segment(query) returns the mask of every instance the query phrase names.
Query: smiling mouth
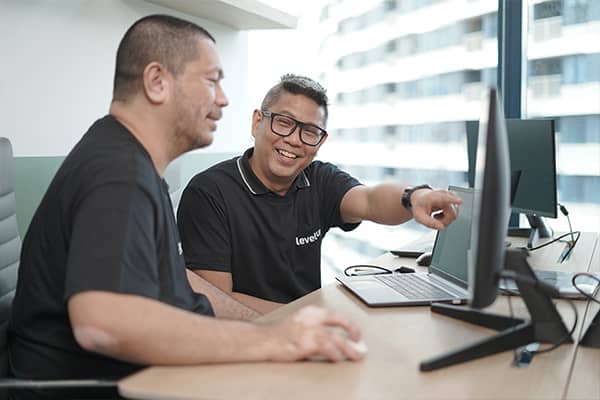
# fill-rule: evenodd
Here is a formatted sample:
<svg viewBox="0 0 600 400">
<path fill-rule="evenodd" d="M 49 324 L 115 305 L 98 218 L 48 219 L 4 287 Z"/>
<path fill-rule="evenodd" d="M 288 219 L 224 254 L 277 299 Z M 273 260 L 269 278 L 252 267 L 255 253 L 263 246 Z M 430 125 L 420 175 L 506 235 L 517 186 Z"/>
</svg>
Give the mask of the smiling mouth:
<svg viewBox="0 0 600 400">
<path fill-rule="evenodd" d="M 276 151 L 281 155 L 287 158 L 293 159 L 297 159 L 295 158 L 299 157 L 294 154 L 286 151 L 285 150 L 277 149 Z"/>
</svg>

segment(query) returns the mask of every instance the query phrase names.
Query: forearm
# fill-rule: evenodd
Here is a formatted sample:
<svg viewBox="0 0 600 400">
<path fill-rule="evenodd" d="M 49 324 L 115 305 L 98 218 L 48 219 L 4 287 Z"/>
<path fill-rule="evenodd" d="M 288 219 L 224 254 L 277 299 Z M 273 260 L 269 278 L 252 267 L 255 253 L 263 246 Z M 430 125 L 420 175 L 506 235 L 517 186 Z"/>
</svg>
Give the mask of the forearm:
<svg viewBox="0 0 600 400">
<path fill-rule="evenodd" d="M 402 206 L 401 201 L 405 186 L 391 183 L 384 183 L 367 188 L 367 202 L 365 220 L 367 220 L 382 224 L 391 225 L 397 225 L 406 222 L 412 218 L 412 213 Z"/>
<path fill-rule="evenodd" d="M 74 336 L 78 344 L 88 351 L 133 363 L 144 365 L 190 365 L 211 363 L 269 361 L 292 361 L 304 359 L 311 356 L 324 356 L 331 361 L 340 361 L 344 359 L 359 360 L 364 356 L 364 350 L 360 350 L 352 341 L 360 340 L 360 331 L 357 325 L 341 316 L 316 307 L 306 307 L 280 321 L 266 324 L 258 324 L 207 317 L 173 307 L 155 300 L 139 296 L 97 291 L 88 291 L 76 294 L 68 300 L 68 312 Z M 348 338 L 332 329 L 339 326 L 347 333 Z"/>
<path fill-rule="evenodd" d="M 460 197 L 446 190 L 435 190 L 428 188 L 419 188 L 410 193 L 410 202 L 412 206 L 410 211 L 402 204 L 402 197 L 406 187 L 398 184 L 386 183 L 370 187 L 364 186 L 357 186 L 351 189 L 344 195 L 340 207 L 341 216 L 344 222 L 349 223 L 367 220 L 382 224 L 395 225 L 403 223 L 412 218 L 419 223 L 433 229 L 442 230 L 456 218 L 458 206 L 463 203 Z"/>
<path fill-rule="evenodd" d="M 191 270 L 186 270 L 188 278 L 193 291 L 204 294 L 209 300 L 217 317 L 244 320 L 253 320 L 259 317 L 263 311 L 259 308 L 252 307 L 252 303 L 248 303 L 225 292 L 215 286 Z"/>
<path fill-rule="evenodd" d="M 252 309 L 264 314 L 268 313 L 282 306 L 283 304 L 263 299 L 253 296 L 237 292 L 233 292 L 232 297 Z"/>
<path fill-rule="evenodd" d="M 282 305 L 282 304 L 266 300 L 249 295 L 233 291 L 233 285 L 232 274 L 228 272 L 196 269 L 187 273 L 193 286 L 196 279 L 191 275 L 196 275 L 200 277 L 200 279 L 208 284 L 214 285 L 214 287 L 220 290 L 227 296 L 231 296 L 232 300 L 243 303 L 243 307 L 262 313 L 267 313 Z"/>
<path fill-rule="evenodd" d="M 84 348 L 110 357 L 144 365 L 182 365 L 217 362 L 244 361 L 255 361 L 268 359 L 268 345 L 259 326 L 237 321 L 225 320 L 202 316 L 167 305 L 144 297 L 103 292 L 82 292 L 72 297 L 68 303 L 71 322 L 76 340 Z"/>
</svg>

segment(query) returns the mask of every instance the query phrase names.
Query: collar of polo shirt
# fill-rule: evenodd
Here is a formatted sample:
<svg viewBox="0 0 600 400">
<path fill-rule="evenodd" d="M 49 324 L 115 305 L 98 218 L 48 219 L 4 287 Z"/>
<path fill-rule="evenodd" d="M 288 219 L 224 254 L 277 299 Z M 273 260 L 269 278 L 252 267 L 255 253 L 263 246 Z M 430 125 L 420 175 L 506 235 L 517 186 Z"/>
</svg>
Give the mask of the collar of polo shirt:
<svg viewBox="0 0 600 400">
<path fill-rule="evenodd" d="M 257 195 L 272 193 L 257 177 L 252 170 L 248 159 L 253 155 L 253 148 L 246 150 L 243 155 L 239 157 L 236 161 L 237 168 L 243 181 L 250 193 Z M 291 187 L 297 190 L 306 187 L 310 187 L 310 181 L 303 170 L 300 175 L 295 179 Z"/>
</svg>

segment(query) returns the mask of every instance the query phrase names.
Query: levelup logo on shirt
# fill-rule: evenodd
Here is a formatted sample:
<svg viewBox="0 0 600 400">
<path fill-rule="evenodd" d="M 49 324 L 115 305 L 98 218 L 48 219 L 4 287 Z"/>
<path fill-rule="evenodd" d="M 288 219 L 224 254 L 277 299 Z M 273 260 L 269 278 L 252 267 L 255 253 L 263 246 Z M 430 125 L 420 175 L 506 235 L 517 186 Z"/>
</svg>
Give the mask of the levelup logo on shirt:
<svg viewBox="0 0 600 400">
<path fill-rule="evenodd" d="M 321 230 L 320 228 L 312 234 L 308 236 L 300 237 L 296 237 L 295 240 L 297 246 L 301 246 L 318 241 L 320 236 L 321 236 Z"/>
</svg>

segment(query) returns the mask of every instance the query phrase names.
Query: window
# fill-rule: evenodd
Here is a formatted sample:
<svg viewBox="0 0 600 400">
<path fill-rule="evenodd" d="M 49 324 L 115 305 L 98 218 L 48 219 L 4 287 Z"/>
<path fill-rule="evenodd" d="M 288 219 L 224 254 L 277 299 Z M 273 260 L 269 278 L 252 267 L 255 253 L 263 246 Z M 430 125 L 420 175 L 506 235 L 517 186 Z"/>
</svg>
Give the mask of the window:
<svg viewBox="0 0 600 400">
<path fill-rule="evenodd" d="M 564 9 L 564 25 L 587 23 L 586 22 L 596 21 L 600 20 L 600 3 L 595 0 L 565 0 L 563 5 Z"/>
<path fill-rule="evenodd" d="M 347 40 L 339 33 L 330 34 L 323 40 L 330 41 L 339 63 L 323 67 L 337 92 L 334 119 L 332 111 L 331 125 L 343 120 L 344 135 L 329 141 L 338 140 L 334 151 L 325 154 L 326 159 L 339 165 L 366 184 L 388 179 L 410 184 L 427 183 L 438 187 L 467 184 L 466 120 L 479 120 L 482 90 L 498 84 L 498 36 L 498 0 L 398 0 L 391 2 L 361 2 L 361 15 L 367 17 L 362 29 Z M 551 118 L 555 120 L 557 144 L 558 198 L 569 210 L 574 229 L 589 230 L 600 226 L 600 56 L 600 0 L 523 0 L 523 24 L 510 25 L 524 28 L 522 36 L 526 51 L 516 69 L 524 72 L 518 92 L 522 118 Z M 360 250 L 382 252 L 423 234 L 418 224 L 411 223 L 395 228 L 384 227 L 378 232 L 371 226 L 362 234 L 363 225 L 352 233 L 352 241 L 343 241 L 349 235 L 332 229 L 324 242 L 339 240 L 348 253 Z M 335 0 L 328 13 L 333 20 L 338 11 L 341 19 L 348 18 L 355 0 Z M 547 221 L 557 231 L 568 229 L 565 218 Z M 451 13 L 438 13 L 441 5 L 455 4 Z M 393 26 L 406 18 L 411 24 Z M 515 50 L 509 44 L 508 53 L 514 55 Z M 510 0 L 512 6 L 522 0 Z M 429 154 L 424 162 L 423 153 Z"/>
<path fill-rule="evenodd" d="M 557 135 L 557 185 L 559 201 L 567 206 L 575 230 L 596 230 L 600 223 L 600 139 L 600 54 L 595 43 L 600 43 L 600 25 L 598 21 L 600 2 L 593 0 L 577 0 L 549 1 L 527 0 L 528 12 L 524 17 L 528 22 L 529 28 L 527 32 L 528 43 L 526 57 L 523 61 L 527 67 L 527 78 L 523 83 L 526 89 L 524 118 L 554 118 Z M 560 218 L 548 222 L 555 229 L 564 230 L 568 229 L 566 222 Z M 545 51 L 549 45 L 553 52 Z M 575 29 L 574 24 L 580 25 Z"/>
<path fill-rule="evenodd" d="M 536 20 L 554 17 L 561 16 L 562 14 L 562 0 L 551 0 L 553 1 L 548 1 L 537 3 L 539 4 L 534 4 L 533 8 L 534 12 L 533 15 L 533 19 Z"/>
</svg>

